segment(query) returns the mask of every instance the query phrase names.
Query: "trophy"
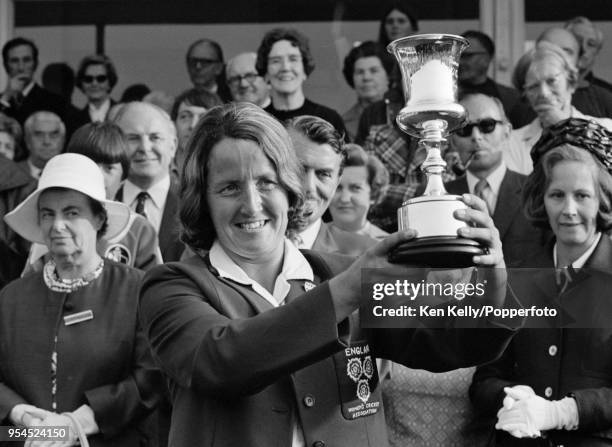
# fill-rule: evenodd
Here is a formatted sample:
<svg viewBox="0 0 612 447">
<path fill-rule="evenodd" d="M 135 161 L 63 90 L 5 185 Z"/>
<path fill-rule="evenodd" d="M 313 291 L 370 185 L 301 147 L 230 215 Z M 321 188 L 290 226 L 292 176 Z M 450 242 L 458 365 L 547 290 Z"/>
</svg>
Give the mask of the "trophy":
<svg viewBox="0 0 612 447">
<path fill-rule="evenodd" d="M 428 183 L 423 195 L 406 201 L 398 210 L 398 226 L 401 231 L 410 228 L 418 230 L 417 238 L 399 245 L 389 254 L 389 262 L 451 268 L 473 266 L 472 256 L 485 254 L 487 250 L 476 241 L 458 236 L 457 229 L 466 224 L 454 218 L 453 211 L 467 208 L 460 196 L 448 194 L 443 185 L 442 175 L 447 165 L 441 155 L 442 150 L 446 143 L 444 136 L 465 124 L 467 112 L 457 101 L 457 71 L 460 54 L 470 44 L 460 36 L 441 34 L 421 34 L 398 39 L 388 45 L 387 50 L 397 58 L 401 71 L 404 92 L 407 102 L 397 115 L 396 120 L 401 130 L 412 136 L 419 138 L 419 145 L 426 149 L 427 156 L 422 165 Z"/>
</svg>

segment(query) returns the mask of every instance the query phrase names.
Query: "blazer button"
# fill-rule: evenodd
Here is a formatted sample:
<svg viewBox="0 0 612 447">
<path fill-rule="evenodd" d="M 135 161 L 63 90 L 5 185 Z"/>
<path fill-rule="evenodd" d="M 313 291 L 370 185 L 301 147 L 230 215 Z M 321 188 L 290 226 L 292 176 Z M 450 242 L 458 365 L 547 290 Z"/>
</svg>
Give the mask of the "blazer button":
<svg viewBox="0 0 612 447">
<path fill-rule="evenodd" d="M 546 387 L 544 393 L 546 397 L 551 397 L 553 393 L 553 391 L 551 387 Z"/>
<path fill-rule="evenodd" d="M 551 345 L 548 351 L 550 356 L 555 356 L 557 354 L 558 350 L 557 346 L 555 345 Z"/>
<path fill-rule="evenodd" d="M 303 398 L 303 402 L 306 407 L 310 408 L 314 406 L 315 404 L 315 400 L 314 396 L 308 394 Z M 321 441 L 316 441 L 319 442 Z"/>
<path fill-rule="evenodd" d="M 312 445 L 312 447 L 325 447 L 325 445 L 326 445 L 324 441 L 318 440 L 319 441 L 315 441 Z"/>
<path fill-rule="evenodd" d="M 74 309 L 74 305 L 73 304 L 69 302 L 65 302 L 63 307 L 64 307 L 65 310 L 70 311 Z"/>
</svg>

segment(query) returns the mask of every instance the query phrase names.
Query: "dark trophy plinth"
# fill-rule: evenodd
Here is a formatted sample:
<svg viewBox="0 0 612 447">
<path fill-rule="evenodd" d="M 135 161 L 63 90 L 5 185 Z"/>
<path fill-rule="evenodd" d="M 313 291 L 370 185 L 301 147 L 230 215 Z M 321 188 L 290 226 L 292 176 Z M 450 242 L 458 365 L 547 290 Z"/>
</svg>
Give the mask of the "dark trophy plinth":
<svg viewBox="0 0 612 447">
<path fill-rule="evenodd" d="M 406 201 L 398 210 L 398 226 L 400 230 L 412 228 L 418 231 L 418 238 L 399 245 L 389 254 L 389 262 L 444 268 L 454 268 L 471 266 L 473 256 L 487 254 L 487 249 L 476 241 L 458 236 L 456 231 L 466 224 L 454 218 L 454 210 L 467 208 L 459 196 L 448 194 L 443 185 L 442 174 L 447 166 L 441 154 L 446 141 L 445 136 L 466 123 L 466 111 L 457 101 L 457 72 L 459 57 L 468 44 L 461 36 L 438 34 L 425 34 L 401 38 L 390 43 L 387 48 L 398 60 L 402 75 L 404 93 L 407 100 L 406 106 L 400 110 L 396 119 L 401 130 L 419 139 L 419 144 L 427 150 L 427 157 L 421 166 L 427 178 L 427 186 L 423 195 Z"/>
</svg>

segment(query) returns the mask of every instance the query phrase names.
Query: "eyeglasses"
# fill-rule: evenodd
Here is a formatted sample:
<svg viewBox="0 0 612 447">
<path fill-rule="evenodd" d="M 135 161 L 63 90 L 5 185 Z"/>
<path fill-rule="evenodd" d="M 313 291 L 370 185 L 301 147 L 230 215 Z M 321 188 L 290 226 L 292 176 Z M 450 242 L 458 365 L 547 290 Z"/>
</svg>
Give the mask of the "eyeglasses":
<svg viewBox="0 0 612 447">
<path fill-rule="evenodd" d="M 546 84 L 548 88 L 555 91 L 561 89 L 563 79 L 566 74 L 562 72 L 559 72 L 546 78 L 542 80 L 538 80 L 532 83 L 524 85 L 524 89 L 525 93 L 532 95 L 536 95 L 539 91 L 542 84 Z"/>
<path fill-rule="evenodd" d="M 477 127 L 481 133 L 486 134 L 492 133 L 495 129 L 497 124 L 502 124 L 503 121 L 492 119 L 494 118 L 486 118 L 481 120 L 467 124 L 463 127 L 455 131 L 457 136 L 464 137 L 468 137 L 472 135 L 473 129 L 475 127 Z"/>
<path fill-rule="evenodd" d="M 103 83 L 107 81 L 109 76 L 105 75 L 99 75 L 93 76 L 89 75 L 85 75 L 84 77 L 83 75 L 83 82 L 86 83 L 90 83 L 94 82 L 94 80 L 98 83 Z"/>
<path fill-rule="evenodd" d="M 234 87 L 234 88 L 239 86 L 243 79 L 247 81 L 249 84 L 253 84 L 259 76 L 257 73 L 252 72 L 244 75 L 239 75 L 233 76 L 227 79 L 227 83 L 230 87 Z"/>
<path fill-rule="evenodd" d="M 191 57 L 187 57 L 187 61 L 190 66 L 206 66 L 219 63 L 221 62 L 215 59 L 203 58 Z"/>
</svg>

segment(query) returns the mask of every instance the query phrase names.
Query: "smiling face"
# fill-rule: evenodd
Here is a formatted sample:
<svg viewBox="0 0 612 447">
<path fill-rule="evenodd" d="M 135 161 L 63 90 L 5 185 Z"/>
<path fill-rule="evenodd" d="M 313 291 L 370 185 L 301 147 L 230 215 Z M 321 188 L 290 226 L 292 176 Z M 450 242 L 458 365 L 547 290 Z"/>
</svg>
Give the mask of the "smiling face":
<svg viewBox="0 0 612 447">
<path fill-rule="evenodd" d="M 596 223 L 599 207 L 599 200 L 595 186 L 595 182 L 590 167 L 584 163 L 575 161 L 561 161 L 552 168 L 550 183 L 544 195 L 544 203 L 550 225 L 556 237 L 558 245 L 562 248 L 566 248 L 575 252 L 585 252 L 594 241 L 597 230 Z"/>
<path fill-rule="evenodd" d="M 358 98 L 369 102 L 373 102 L 382 99 L 388 88 L 388 77 L 380 59 L 376 56 L 361 57 L 355 61 L 353 76 L 353 82 Z"/>
<path fill-rule="evenodd" d="M 305 197 L 303 219 L 301 231 L 315 223 L 322 216 L 329 205 L 338 184 L 339 180 L 342 157 L 339 153 L 335 152 L 330 144 L 317 144 L 296 130 L 290 129 L 289 133 L 293 142 L 296 153 L 304 171 L 302 184 Z"/>
<path fill-rule="evenodd" d="M 109 77 L 105 66 L 101 64 L 93 64 L 88 66 L 85 70 L 82 83 L 83 92 L 90 102 L 98 101 L 102 102 L 108 98 L 111 90 Z"/>
<path fill-rule="evenodd" d="M 307 77 L 304 69 L 304 65 L 301 53 L 298 47 L 293 45 L 289 40 L 278 40 L 272 47 L 268 55 L 268 60 L 266 78 L 274 92 L 287 95 L 301 91 L 303 84 Z"/>
<path fill-rule="evenodd" d="M 366 223 L 366 218 L 371 202 L 371 190 L 368 180 L 368 174 L 366 166 L 350 166 L 344 168 L 341 178 L 329 207 L 334 222 L 337 226 L 346 231 L 359 231 Z"/>
<path fill-rule="evenodd" d="M 117 123 L 127 137 L 130 162 L 130 169 L 128 178 L 136 184 L 142 187 L 156 183 L 169 175 L 169 167 L 176 150 L 176 139 L 170 130 L 171 122 L 162 115 L 159 111 L 144 103 L 140 103 L 125 106 L 129 108 L 123 114 Z"/>
<path fill-rule="evenodd" d="M 208 159 L 206 197 L 218 241 L 230 257 L 239 265 L 245 261 L 277 261 L 282 259 L 284 247 L 284 236 L 288 221 L 289 202 L 286 190 L 280 185 L 276 169 L 255 141 L 225 138 L 214 146 Z"/>
<path fill-rule="evenodd" d="M 77 191 L 68 189 L 66 190 L 50 190 L 44 191 L 40 194 L 38 206 L 39 214 L 39 222 L 46 245 L 54 258 L 70 258 L 74 259 L 78 257 L 87 258 L 96 254 L 97 233 L 103 223 L 102 217 L 94 215 L 88 197 Z"/>
</svg>

